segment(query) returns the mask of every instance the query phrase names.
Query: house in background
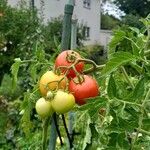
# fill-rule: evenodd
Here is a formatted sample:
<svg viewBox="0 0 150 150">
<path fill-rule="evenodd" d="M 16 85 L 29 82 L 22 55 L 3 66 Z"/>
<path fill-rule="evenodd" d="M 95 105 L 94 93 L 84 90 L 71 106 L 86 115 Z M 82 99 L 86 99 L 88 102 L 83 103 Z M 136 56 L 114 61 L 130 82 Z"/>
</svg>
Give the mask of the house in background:
<svg viewBox="0 0 150 150">
<path fill-rule="evenodd" d="M 78 23 L 83 25 L 84 27 L 84 33 L 87 40 L 83 43 L 86 45 L 88 45 L 99 44 L 100 42 L 100 5 L 100 0 L 74 0 L 74 5 L 75 5 L 74 9 L 73 18 L 78 20 Z M 27 0 L 26 1 L 30 2 L 28 3 L 34 2 L 34 6 L 38 9 L 40 15 L 41 10 L 44 16 L 44 22 L 50 21 L 53 18 L 59 17 L 59 16 L 64 14 L 64 7 L 68 0 Z M 17 3 L 22 0 L 8 0 L 8 4 L 12 5 L 13 6 L 17 6 Z"/>
</svg>

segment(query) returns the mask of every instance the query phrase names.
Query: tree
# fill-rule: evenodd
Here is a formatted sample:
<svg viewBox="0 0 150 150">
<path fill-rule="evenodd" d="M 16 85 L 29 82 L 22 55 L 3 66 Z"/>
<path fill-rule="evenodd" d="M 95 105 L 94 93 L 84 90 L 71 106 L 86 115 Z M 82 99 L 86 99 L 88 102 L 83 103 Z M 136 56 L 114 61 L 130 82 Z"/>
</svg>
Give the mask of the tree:
<svg viewBox="0 0 150 150">
<path fill-rule="evenodd" d="M 107 13 L 103 14 L 101 14 L 101 29 L 103 29 L 110 30 L 118 27 L 120 23 L 120 20 L 111 15 L 110 15 Z"/>
<path fill-rule="evenodd" d="M 150 12 L 150 1 L 148 0 L 114 0 L 114 2 L 119 8 L 119 9 L 123 11 L 127 14 L 129 14 L 138 15 L 142 17 L 146 17 Z"/>
</svg>

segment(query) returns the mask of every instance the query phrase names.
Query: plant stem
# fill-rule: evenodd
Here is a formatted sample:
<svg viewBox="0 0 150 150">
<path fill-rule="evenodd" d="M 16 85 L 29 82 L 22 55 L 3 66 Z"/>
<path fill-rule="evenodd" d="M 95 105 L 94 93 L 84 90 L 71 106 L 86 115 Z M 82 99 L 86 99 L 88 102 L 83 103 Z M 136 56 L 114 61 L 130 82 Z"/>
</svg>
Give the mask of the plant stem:
<svg viewBox="0 0 150 150">
<path fill-rule="evenodd" d="M 21 63 L 25 63 L 32 62 L 37 62 L 37 60 L 24 60 L 22 61 L 21 62 Z"/>
<path fill-rule="evenodd" d="M 134 68 L 139 74 L 142 74 L 143 68 L 136 64 L 137 63 L 130 62 L 129 63 L 133 69 Z"/>
<path fill-rule="evenodd" d="M 101 70 L 105 65 L 98 65 L 93 61 L 89 59 L 79 59 L 79 62 L 82 61 L 86 63 L 87 64 L 92 64 L 92 67 L 82 72 L 85 74 L 87 74 L 97 70 Z"/>
<path fill-rule="evenodd" d="M 125 78 L 131 87 L 133 89 L 134 89 L 134 85 L 133 84 L 130 80 L 128 75 L 124 67 L 122 65 L 121 70 Z"/>
<path fill-rule="evenodd" d="M 63 140 L 62 142 L 61 134 L 59 129 L 59 125 L 57 123 L 57 116 L 55 112 L 53 116 L 54 116 L 54 121 L 57 133 L 62 147 L 63 144 Z"/>
<path fill-rule="evenodd" d="M 124 101 L 116 98 L 113 100 L 109 100 L 112 101 L 116 100 L 122 103 L 133 105 L 140 107 L 142 107 L 142 105 L 140 104 L 135 103 L 127 101 Z"/>
<path fill-rule="evenodd" d="M 46 150 L 47 144 L 47 134 L 48 126 L 50 118 L 49 116 L 48 118 L 44 119 L 43 122 L 43 129 L 42 142 L 42 150 Z"/>
<path fill-rule="evenodd" d="M 138 129 L 139 131 L 140 132 L 149 136 L 150 136 L 150 132 L 146 131 L 142 129 Z"/>
<path fill-rule="evenodd" d="M 150 96 L 150 87 L 149 89 L 145 97 L 145 98 L 142 103 L 141 108 L 141 114 L 140 115 L 138 124 L 139 126 L 137 129 L 136 137 L 135 138 L 133 142 L 132 143 L 131 150 L 134 148 L 134 145 L 137 140 L 139 132 L 143 132 L 142 133 L 150 135 L 150 133 L 142 129 L 141 130 L 143 123 L 144 109 L 145 104 L 148 99 Z"/>
<path fill-rule="evenodd" d="M 150 54 L 150 50 L 148 50 L 144 52 L 145 57 L 146 56 L 149 56 Z"/>
<path fill-rule="evenodd" d="M 73 146 L 72 140 L 69 134 L 68 130 L 65 119 L 64 115 L 62 115 L 62 118 L 65 130 L 69 141 L 70 147 L 70 149 L 74 147 Z"/>
</svg>

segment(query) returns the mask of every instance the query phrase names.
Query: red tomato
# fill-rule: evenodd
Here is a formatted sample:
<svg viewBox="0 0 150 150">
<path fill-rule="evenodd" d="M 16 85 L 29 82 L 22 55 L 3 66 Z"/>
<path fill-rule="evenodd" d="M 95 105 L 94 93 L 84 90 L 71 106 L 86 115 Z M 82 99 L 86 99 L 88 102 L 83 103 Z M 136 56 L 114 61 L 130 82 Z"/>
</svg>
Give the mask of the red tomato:
<svg viewBox="0 0 150 150">
<path fill-rule="evenodd" d="M 55 67 L 56 69 L 61 66 L 69 67 L 70 66 L 74 63 L 75 60 L 73 60 L 69 57 L 72 57 L 69 55 L 75 56 L 77 58 L 81 58 L 81 56 L 76 52 L 72 50 L 67 50 L 65 51 L 64 51 L 58 55 L 55 61 Z M 81 73 L 82 72 L 84 67 L 84 63 L 82 62 L 80 62 L 76 64 L 75 67 L 77 71 Z M 67 74 L 67 77 L 70 78 L 74 78 L 76 75 L 73 69 L 70 69 Z M 66 72 L 66 69 L 62 68 L 61 67 L 61 72 L 64 73 Z"/>
<path fill-rule="evenodd" d="M 73 82 L 78 79 L 77 77 L 70 81 L 69 86 L 69 90 L 74 96 L 77 104 L 81 105 L 86 103 L 86 99 L 92 97 L 96 97 L 99 93 L 99 88 L 97 83 L 95 79 L 90 76 L 86 75 L 84 75 L 84 80 L 86 80 L 82 83 L 81 84 Z"/>
</svg>

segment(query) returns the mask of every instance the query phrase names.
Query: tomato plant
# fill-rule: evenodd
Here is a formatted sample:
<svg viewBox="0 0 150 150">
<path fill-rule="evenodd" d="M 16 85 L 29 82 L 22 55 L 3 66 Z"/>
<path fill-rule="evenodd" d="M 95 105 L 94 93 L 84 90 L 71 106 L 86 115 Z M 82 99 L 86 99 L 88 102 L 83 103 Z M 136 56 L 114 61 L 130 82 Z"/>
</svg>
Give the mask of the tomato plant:
<svg viewBox="0 0 150 150">
<path fill-rule="evenodd" d="M 55 61 L 55 66 L 56 70 L 58 67 L 61 71 L 61 72 L 65 73 L 67 70 L 67 74 L 68 78 L 72 78 L 76 76 L 76 74 L 75 69 L 74 71 L 71 67 L 68 71 L 67 68 L 68 67 L 69 67 L 78 59 L 82 57 L 76 52 L 72 50 L 67 50 L 62 52 L 61 52 L 57 57 Z M 84 63 L 82 62 L 77 63 L 75 66 L 74 66 L 76 70 L 76 71 L 81 73 L 82 72 L 84 67 Z"/>
<path fill-rule="evenodd" d="M 90 76 L 85 75 L 83 76 L 83 80 L 80 84 L 78 77 L 77 77 L 70 81 L 69 86 L 69 90 L 75 97 L 76 103 L 82 105 L 80 104 L 85 104 L 88 97 L 89 98 L 98 96 L 99 92 L 99 89 L 98 84 L 96 80 Z"/>
<path fill-rule="evenodd" d="M 150 146 L 150 108 L 149 110 L 150 102 L 150 64 L 149 27 L 150 23 L 149 18 L 142 20 L 146 28 L 141 30 L 136 28 L 128 27 L 124 30 L 120 29 L 116 30 L 112 39 L 108 52 L 109 53 L 107 63 L 103 65 L 96 65 L 93 61 L 81 58 L 85 66 L 88 63 L 92 64 L 92 68 L 85 70 L 79 71 L 74 67 L 78 64 L 74 62 L 67 64 L 61 64 L 58 68 L 54 62 L 55 61 L 46 61 L 45 53 L 39 48 L 40 52 L 31 60 L 24 60 L 16 59 L 11 69 L 13 76 L 13 83 L 16 84 L 17 80 L 17 74 L 19 70 L 19 67 L 24 67 L 26 63 L 29 66 L 31 74 L 31 84 L 32 88 L 28 88 L 27 92 L 25 92 L 24 97 L 23 104 L 21 108 L 24 112 L 21 119 L 21 126 L 24 130 L 26 134 L 29 134 L 32 128 L 32 122 L 34 125 L 34 121 L 32 118 L 33 111 L 36 105 L 37 100 L 43 95 L 45 99 L 47 95 L 49 95 L 47 99 L 57 113 L 58 112 L 54 120 L 56 121 L 61 119 L 59 112 L 63 117 L 63 113 L 72 110 L 75 114 L 73 126 L 74 126 L 74 133 L 76 137 L 74 141 L 74 148 L 86 150 L 91 148 L 108 149 L 121 149 L 128 150 L 128 149 L 135 150 L 142 149 L 149 150 Z M 54 73 L 47 74 L 43 82 L 44 94 L 40 93 L 39 86 L 40 81 L 39 78 L 44 71 L 49 69 L 51 65 L 51 70 L 54 69 Z M 76 74 L 76 77 L 65 80 L 71 68 Z M 62 71 L 63 75 L 60 79 L 59 68 L 66 68 Z M 65 81 L 65 88 L 60 89 L 60 85 L 62 81 Z M 60 131 L 65 135 L 63 126 L 59 126 Z M 74 105 L 74 97 L 76 102 L 81 105 Z M 59 123 L 55 122 L 56 126 L 58 130 Z M 50 125 L 50 120 L 47 121 L 46 125 Z M 77 55 L 73 58 L 81 59 Z M 63 61 L 67 61 L 65 57 L 63 57 Z M 48 84 L 48 89 L 44 89 Z M 50 95 L 46 92 L 51 91 Z M 43 133 L 47 133 L 45 129 Z M 42 55 L 41 59 L 38 58 Z M 72 55 L 68 56 L 72 58 Z"/>
</svg>

